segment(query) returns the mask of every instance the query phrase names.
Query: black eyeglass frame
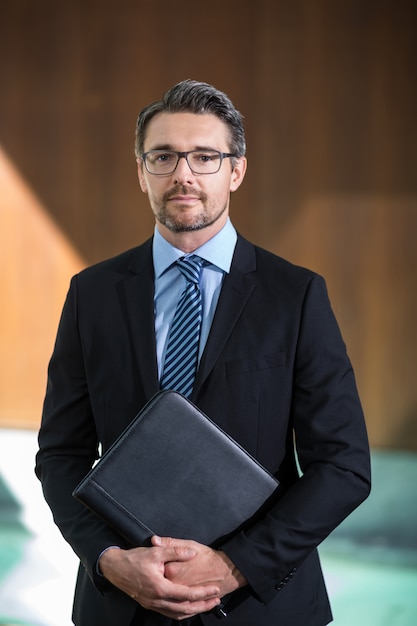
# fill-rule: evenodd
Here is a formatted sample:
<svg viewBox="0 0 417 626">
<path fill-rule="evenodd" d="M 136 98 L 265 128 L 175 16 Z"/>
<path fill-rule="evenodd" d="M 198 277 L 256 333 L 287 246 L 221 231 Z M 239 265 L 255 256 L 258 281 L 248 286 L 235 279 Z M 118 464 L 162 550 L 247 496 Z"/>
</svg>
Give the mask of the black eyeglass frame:
<svg viewBox="0 0 417 626">
<path fill-rule="evenodd" d="M 174 173 L 181 158 L 185 158 L 186 161 L 192 173 L 196 175 L 209 175 L 218 173 L 225 158 L 238 158 L 236 154 L 231 153 L 227 153 L 212 149 L 206 151 L 202 150 L 192 150 L 183 152 L 172 150 L 160 150 L 156 149 L 141 153 L 140 157 L 145 165 L 145 167 L 149 174 L 157 176 L 168 176 Z M 219 155 L 219 165 L 218 169 L 212 172 L 196 172 L 191 166 L 188 160 L 188 155 L 197 152 L 211 152 Z M 150 153 L 165 153 L 177 154 L 177 161 L 173 170 L 169 172 L 157 173 L 149 171 L 146 158 Z"/>
</svg>

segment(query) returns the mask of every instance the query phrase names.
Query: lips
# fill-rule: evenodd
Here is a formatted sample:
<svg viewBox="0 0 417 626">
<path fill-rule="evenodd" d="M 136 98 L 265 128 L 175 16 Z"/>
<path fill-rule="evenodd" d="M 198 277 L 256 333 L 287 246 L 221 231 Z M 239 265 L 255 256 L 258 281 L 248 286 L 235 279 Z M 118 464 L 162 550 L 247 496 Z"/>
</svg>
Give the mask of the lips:
<svg viewBox="0 0 417 626">
<path fill-rule="evenodd" d="M 199 200 L 200 199 L 196 196 L 188 195 L 176 195 L 168 197 L 168 200 L 180 202 L 186 202 Z"/>
</svg>

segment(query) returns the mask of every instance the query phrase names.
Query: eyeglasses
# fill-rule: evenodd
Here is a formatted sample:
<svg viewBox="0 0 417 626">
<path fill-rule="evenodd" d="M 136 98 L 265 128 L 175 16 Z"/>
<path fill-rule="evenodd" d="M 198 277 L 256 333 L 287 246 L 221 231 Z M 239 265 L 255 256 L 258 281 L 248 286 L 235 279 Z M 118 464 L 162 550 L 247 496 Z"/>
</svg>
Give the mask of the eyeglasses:
<svg viewBox="0 0 417 626">
<path fill-rule="evenodd" d="M 152 150 L 141 154 L 141 157 L 148 172 L 154 175 L 169 175 L 173 173 L 177 167 L 180 159 L 184 157 L 193 174 L 214 174 L 219 171 L 224 158 L 236 157 L 235 154 L 221 152 L 216 150 L 194 150 L 185 152 L 181 152 L 168 150 Z"/>
</svg>

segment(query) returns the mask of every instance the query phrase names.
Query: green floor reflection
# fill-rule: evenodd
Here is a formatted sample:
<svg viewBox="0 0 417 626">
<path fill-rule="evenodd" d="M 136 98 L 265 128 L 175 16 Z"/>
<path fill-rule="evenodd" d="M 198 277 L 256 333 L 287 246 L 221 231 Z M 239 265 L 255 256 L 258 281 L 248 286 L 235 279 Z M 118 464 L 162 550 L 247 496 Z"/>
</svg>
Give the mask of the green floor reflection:
<svg viewBox="0 0 417 626">
<path fill-rule="evenodd" d="M 0 583 L 20 559 L 25 545 L 31 535 L 20 520 L 21 512 L 21 507 L 18 502 L 5 483 L 0 475 Z"/>
<path fill-rule="evenodd" d="M 417 572 L 410 568 L 377 564 L 358 563 L 324 554 L 322 560 L 328 577 L 333 581 L 330 586 L 335 626 L 359 626 L 363 624 L 367 626 L 415 626 L 417 622 Z"/>
<path fill-rule="evenodd" d="M 0 585 L 6 577 L 21 560 L 24 550 L 25 545 L 30 538 L 31 534 L 20 520 L 22 507 L 9 489 L 0 475 Z M 0 606 L 0 626 L 12 626 L 23 625 L 27 626 L 27 622 L 12 621 L 8 615 L 3 615 Z"/>
</svg>

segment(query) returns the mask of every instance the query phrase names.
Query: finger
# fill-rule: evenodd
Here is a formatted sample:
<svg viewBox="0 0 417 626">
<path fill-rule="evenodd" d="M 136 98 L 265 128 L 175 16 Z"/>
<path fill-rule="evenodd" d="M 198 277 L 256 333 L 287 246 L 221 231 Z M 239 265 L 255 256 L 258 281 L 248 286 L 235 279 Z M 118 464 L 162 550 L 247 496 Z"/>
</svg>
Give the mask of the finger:
<svg viewBox="0 0 417 626">
<path fill-rule="evenodd" d="M 181 539 L 170 537 L 162 537 L 157 535 L 151 536 L 151 541 L 154 546 L 161 547 L 190 547 L 190 545 L 194 543 L 190 540 Z"/>
<path fill-rule="evenodd" d="M 220 590 L 218 585 L 212 583 L 190 586 L 172 582 L 165 579 L 164 589 L 160 591 L 160 597 L 171 602 L 182 603 L 193 603 L 219 598 Z"/>
<path fill-rule="evenodd" d="M 193 587 L 188 587 L 172 584 L 170 586 L 169 595 L 165 594 L 158 598 L 156 610 L 166 615 L 175 619 L 181 619 L 209 611 L 221 602 L 219 595 L 219 588 L 213 585 L 200 585 Z"/>
<path fill-rule="evenodd" d="M 151 542 L 153 546 L 158 547 L 163 546 L 164 540 L 167 538 L 163 538 L 157 535 L 153 535 L 151 538 Z"/>
<path fill-rule="evenodd" d="M 199 614 L 208 612 L 220 604 L 220 598 L 212 598 L 214 599 L 190 603 L 191 602 L 178 603 L 167 600 L 163 602 L 158 606 L 154 607 L 155 610 L 165 616 L 175 620 L 180 620 L 193 617 Z"/>
<path fill-rule="evenodd" d="M 193 546 L 191 541 L 175 539 L 167 537 L 152 536 L 151 541 L 153 546 L 165 548 L 164 556 L 163 557 L 165 562 L 172 561 L 186 561 L 191 559 L 196 556 L 197 552 Z"/>
</svg>

